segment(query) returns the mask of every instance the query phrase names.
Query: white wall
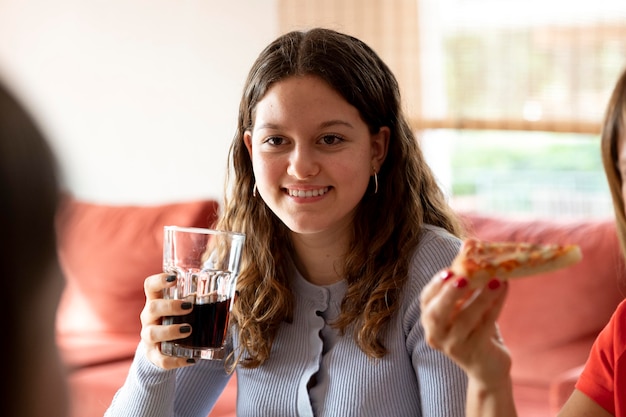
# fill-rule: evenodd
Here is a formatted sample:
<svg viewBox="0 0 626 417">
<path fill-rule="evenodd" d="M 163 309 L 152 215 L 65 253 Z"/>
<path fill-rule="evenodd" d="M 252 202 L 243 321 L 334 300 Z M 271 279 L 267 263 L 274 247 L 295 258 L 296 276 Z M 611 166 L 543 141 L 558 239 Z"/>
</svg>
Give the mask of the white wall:
<svg viewBox="0 0 626 417">
<path fill-rule="evenodd" d="M 66 188 L 78 197 L 91 201 L 118 204 L 149 204 L 209 197 L 221 198 L 228 148 L 235 129 L 239 99 L 248 69 L 262 48 L 277 36 L 276 0 L 44 0 L 0 0 L 0 75 L 29 106 L 40 122 L 57 153 Z"/>
</svg>

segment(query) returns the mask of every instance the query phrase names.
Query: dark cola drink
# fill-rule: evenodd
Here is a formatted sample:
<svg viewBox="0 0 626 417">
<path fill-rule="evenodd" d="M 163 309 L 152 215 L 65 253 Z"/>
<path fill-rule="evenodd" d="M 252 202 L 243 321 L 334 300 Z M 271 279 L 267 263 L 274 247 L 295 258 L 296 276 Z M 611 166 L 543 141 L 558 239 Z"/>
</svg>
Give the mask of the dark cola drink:
<svg viewBox="0 0 626 417">
<path fill-rule="evenodd" d="M 175 316 L 169 317 L 171 324 L 179 324 L 186 323 L 191 325 L 192 331 L 190 335 L 184 338 L 179 339 L 172 341 L 180 346 L 194 348 L 218 348 L 222 347 L 228 328 L 231 298 L 226 300 L 211 303 L 201 304 L 194 304 L 193 309 L 191 313 L 183 316 Z"/>
</svg>

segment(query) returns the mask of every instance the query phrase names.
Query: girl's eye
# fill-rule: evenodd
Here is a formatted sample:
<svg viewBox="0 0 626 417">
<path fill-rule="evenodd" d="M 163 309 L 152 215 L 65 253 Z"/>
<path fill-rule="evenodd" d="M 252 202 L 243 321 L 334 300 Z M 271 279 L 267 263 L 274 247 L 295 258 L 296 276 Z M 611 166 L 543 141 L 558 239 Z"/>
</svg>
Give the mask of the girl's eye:
<svg viewBox="0 0 626 417">
<path fill-rule="evenodd" d="M 344 139 L 339 136 L 335 135 L 326 135 L 321 138 L 321 141 L 325 144 L 329 145 L 342 143 Z"/>
<path fill-rule="evenodd" d="M 284 139 L 282 137 L 276 136 L 271 136 L 273 137 L 268 137 L 265 141 L 265 143 L 267 143 L 271 145 L 280 145 L 284 143 Z"/>
</svg>

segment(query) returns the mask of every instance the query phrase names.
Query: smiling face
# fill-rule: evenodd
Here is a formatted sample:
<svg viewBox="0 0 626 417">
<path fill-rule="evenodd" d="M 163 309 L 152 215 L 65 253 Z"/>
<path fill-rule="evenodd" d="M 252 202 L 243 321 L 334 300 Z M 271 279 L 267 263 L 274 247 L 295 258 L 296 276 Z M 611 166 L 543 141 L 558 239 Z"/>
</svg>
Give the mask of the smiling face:
<svg viewBox="0 0 626 417">
<path fill-rule="evenodd" d="M 362 120 L 358 111 L 324 81 L 312 76 L 286 78 L 273 85 L 256 106 L 253 130 L 245 133 L 244 140 L 251 156 L 258 194 L 291 231 L 301 234 L 314 234 L 329 231 L 347 230 L 351 223 L 354 211 L 367 189 L 371 176 L 380 169 L 386 153 L 390 129 L 383 127 L 377 134 L 371 134 L 366 123 Z"/>
</svg>

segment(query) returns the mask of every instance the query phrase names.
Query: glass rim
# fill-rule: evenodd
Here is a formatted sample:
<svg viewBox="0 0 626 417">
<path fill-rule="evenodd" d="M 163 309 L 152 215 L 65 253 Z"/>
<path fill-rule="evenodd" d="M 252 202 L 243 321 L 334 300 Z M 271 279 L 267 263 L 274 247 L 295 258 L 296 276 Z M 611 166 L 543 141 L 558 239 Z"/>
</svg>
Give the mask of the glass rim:
<svg viewBox="0 0 626 417">
<path fill-rule="evenodd" d="M 174 231 L 192 233 L 208 234 L 215 235 L 229 235 L 235 237 L 240 237 L 245 238 L 245 233 L 224 230 L 207 228 L 195 227 L 190 227 L 171 225 L 164 226 L 164 231 Z"/>
</svg>

